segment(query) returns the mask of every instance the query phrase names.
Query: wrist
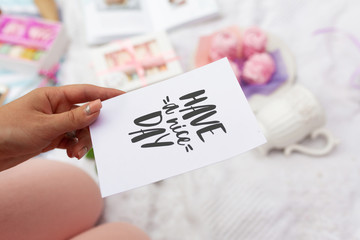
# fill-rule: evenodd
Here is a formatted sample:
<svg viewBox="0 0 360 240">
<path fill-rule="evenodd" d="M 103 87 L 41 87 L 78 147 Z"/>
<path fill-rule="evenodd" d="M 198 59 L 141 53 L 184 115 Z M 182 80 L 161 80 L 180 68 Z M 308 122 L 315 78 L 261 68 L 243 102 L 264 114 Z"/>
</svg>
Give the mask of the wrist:
<svg viewBox="0 0 360 240">
<path fill-rule="evenodd" d="M 15 150 L 15 145 L 13 141 L 12 140 L 12 136 L 13 128 L 7 124 L 4 123 L 7 121 L 4 121 L 5 117 L 2 113 L 1 108 L 0 109 L 0 161 L 0 172 L 15 166 L 24 161 L 21 157 L 17 157 L 17 152 L 13 150 Z"/>
<path fill-rule="evenodd" d="M 0 107 L 0 162 L 5 160 L 9 158 L 9 148 L 10 144 L 11 144 L 9 140 L 11 139 L 11 132 L 12 130 L 10 125 L 6 123 L 7 121 L 7 116 L 5 107 L 3 106 L 4 107 Z"/>
</svg>

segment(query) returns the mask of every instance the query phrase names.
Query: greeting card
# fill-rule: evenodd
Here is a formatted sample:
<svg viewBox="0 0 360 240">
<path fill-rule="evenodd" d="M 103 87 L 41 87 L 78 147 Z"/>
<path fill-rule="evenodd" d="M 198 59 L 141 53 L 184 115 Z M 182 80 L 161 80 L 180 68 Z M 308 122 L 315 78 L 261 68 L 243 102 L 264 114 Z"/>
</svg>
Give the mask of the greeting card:
<svg viewBox="0 0 360 240">
<path fill-rule="evenodd" d="M 214 17 L 219 15 L 219 9 L 216 0 L 154 0 L 150 1 L 144 0 L 82 0 L 84 6 L 84 10 L 87 40 L 89 44 L 99 44 L 132 35 L 147 33 L 154 31 L 160 31 L 172 29 L 179 26 Z"/>
<path fill-rule="evenodd" d="M 104 197 L 158 181 L 230 158 L 265 143 L 265 139 L 230 66 L 228 60 L 225 58 L 202 67 L 159 83 L 124 94 L 104 102 L 99 119 L 90 127 L 102 196 Z"/>
</svg>

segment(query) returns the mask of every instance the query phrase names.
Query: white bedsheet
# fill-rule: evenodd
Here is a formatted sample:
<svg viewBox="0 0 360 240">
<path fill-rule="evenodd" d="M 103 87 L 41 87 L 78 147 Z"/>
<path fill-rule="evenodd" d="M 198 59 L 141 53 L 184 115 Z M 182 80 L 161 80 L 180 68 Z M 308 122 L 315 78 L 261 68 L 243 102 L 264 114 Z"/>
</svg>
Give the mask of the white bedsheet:
<svg viewBox="0 0 360 240">
<path fill-rule="evenodd" d="M 349 82 L 352 73 L 360 64 L 360 51 L 343 34 L 328 34 L 313 36 L 315 30 L 327 27 L 334 27 L 351 33 L 360 39 L 360 1 L 356 0 L 290 0 L 220 0 L 222 18 L 200 23 L 175 30 L 169 34 L 185 70 L 190 70 L 196 42 L 199 36 L 232 24 L 243 26 L 257 25 L 281 38 L 289 47 L 294 54 L 297 64 L 298 81 L 314 92 L 326 110 L 327 126 L 342 143 L 328 156 L 315 158 L 297 154 L 286 157 L 280 152 L 274 152 L 266 157 L 251 152 L 224 162 L 154 184 L 106 198 L 106 206 L 102 221 L 128 221 L 142 228 L 154 239 L 195 239 L 347 239 L 360 239 L 360 90 L 352 89 Z M 63 7 L 65 23 L 72 41 L 60 75 L 63 84 L 78 83 L 93 83 L 94 79 L 89 68 L 80 5 L 78 1 L 63 1 L 59 4 Z M 84 159 L 80 165 L 85 166 Z"/>
</svg>

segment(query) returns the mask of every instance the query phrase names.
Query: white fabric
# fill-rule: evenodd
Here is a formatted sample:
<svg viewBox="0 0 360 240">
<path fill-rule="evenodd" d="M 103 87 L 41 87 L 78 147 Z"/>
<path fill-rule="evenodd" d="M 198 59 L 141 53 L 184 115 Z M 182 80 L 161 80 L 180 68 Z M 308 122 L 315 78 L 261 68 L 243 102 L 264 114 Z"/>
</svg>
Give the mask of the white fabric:
<svg viewBox="0 0 360 240">
<path fill-rule="evenodd" d="M 183 65 L 186 70 L 191 69 L 193 55 L 199 36 L 233 24 L 244 27 L 255 24 L 276 35 L 287 44 L 293 53 L 297 62 L 298 81 L 315 93 L 326 110 L 327 126 L 342 143 L 328 156 L 315 158 L 297 154 L 286 157 L 280 152 L 273 152 L 267 157 L 260 156 L 254 151 L 221 163 L 150 185 L 106 198 L 106 207 L 102 221 L 128 221 L 142 228 L 154 239 L 214 239 L 360 239 L 360 207 L 360 91 L 351 88 L 349 81 L 351 74 L 360 64 L 360 51 L 350 41 L 340 34 L 328 34 L 313 36 L 313 31 L 326 27 L 335 27 L 352 33 L 360 39 L 359 16 L 360 0 L 322 0 L 318 1 L 304 0 L 221 0 L 220 4 L 222 17 L 218 19 L 195 24 L 172 31 L 170 37 Z M 79 1 L 64 1 L 59 4 L 63 7 L 65 23 L 72 41 L 60 74 L 63 84 L 78 83 L 95 83 L 89 67 Z M 314 146 L 321 146 L 320 140 Z"/>
</svg>

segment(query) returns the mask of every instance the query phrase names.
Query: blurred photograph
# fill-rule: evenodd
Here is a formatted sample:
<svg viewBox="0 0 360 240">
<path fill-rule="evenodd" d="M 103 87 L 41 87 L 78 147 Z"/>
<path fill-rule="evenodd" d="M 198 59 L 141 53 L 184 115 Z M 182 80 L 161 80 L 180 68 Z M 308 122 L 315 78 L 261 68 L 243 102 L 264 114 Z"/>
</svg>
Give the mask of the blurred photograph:
<svg viewBox="0 0 360 240">
<path fill-rule="evenodd" d="M 360 0 L 139 0 L 0 0 L 0 240 L 289 240 L 360 240 Z"/>
</svg>

